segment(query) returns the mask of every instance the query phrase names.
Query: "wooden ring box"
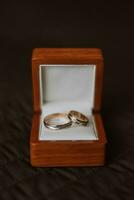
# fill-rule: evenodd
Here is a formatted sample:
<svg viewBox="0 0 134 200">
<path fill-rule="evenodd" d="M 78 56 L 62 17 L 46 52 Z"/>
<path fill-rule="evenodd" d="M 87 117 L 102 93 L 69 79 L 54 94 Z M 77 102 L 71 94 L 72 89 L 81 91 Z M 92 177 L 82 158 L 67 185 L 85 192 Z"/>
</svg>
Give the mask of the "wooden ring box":
<svg viewBox="0 0 134 200">
<path fill-rule="evenodd" d="M 30 158 L 32 166 L 42 167 L 73 166 L 102 166 L 105 162 L 105 154 L 106 138 L 103 125 L 100 114 L 101 102 L 103 71 L 103 57 L 100 49 L 90 48 L 38 48 L 33 50 L 32 59 L 32 70 L 34 106 L 34 113 L 33 117 L 30 141 Z M 79 126 L 57 131 L 51 131 L 44 127 L 43 122 L 43 118 L 48 114 L 59 112 L 68 112 L 71 110 L 77 110 L 88 116 L 91 123 L 86 127 Z"/>
</svg>

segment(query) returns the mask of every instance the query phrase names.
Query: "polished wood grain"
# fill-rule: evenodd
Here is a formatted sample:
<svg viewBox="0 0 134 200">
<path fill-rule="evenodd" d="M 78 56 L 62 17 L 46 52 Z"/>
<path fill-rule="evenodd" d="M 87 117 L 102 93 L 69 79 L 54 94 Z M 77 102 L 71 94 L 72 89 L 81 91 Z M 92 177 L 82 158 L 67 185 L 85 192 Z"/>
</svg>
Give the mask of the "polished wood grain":
<svg viewBox="0 0 134 200">
<path fill-rule="evenodd" d="M 77 48 L 38 48 L 34 49 L 32 57 L 32 67 L 33 89 L 34 109 L 34 113 L 31 132 L 30 143 L 30 153 L 31 165 L 39 167 L 74 166 L 99 166 L 104 165 L 105 161 L 105 156 L 106 138 L 102 120 L 99 114 L 101 106 L 102 83 L 103 75 L 103 57 L 100 49 L 95 49 L 85 48 L 81 49 Z M 38 136 L 39 138 L 39 132 L 41 112 L 40 100 L 39 83 L 39 68 L 40 64 L 92 64 L 96 65 L 95 95 L 94 102 L 94 106 L 93 110 L 96 127 L 98 134 L 99 140 L 79 141 L 39 141 Z"/>
<path fill-rule="evenodd" d="M 95 60 L 101 60 L 103 59 L 101 50 L 97 48 L 36 48 L 33 50 L 33 54 L 32 56 L 33 60 L 48 60 L 49 63 L 50 59 L 55 60 L 54 62 L 54 64 L 57 59 L 59 63 L 60 62 L 64 59 L 67 63 L 69 59 L 70 60 L 73 61 L 71 62 L 77 61 L 75 62 L 83 60 L 83 62 L 87 60 L 88 61 L 90 60 L 88 59 Z M 72 55 L 73 53 L 73 57 Z"/>
<path fill-rule="evenodd" d="M 60 48 L 62 49 L 56 48 L 38 48 L 33 50 L 32 59 L 32 67 L 33 87 L 33 91 L 34 107 L 34 111 L 37 112 L 41 112 L 40 102 L 39 85 L 39 68 L 40 64 L 92 64 L 96 65 L 96 72 L 95 87 L 95 91 L 94 106 L 93 111 L 96 112 L 100 111 L 101 107 L 102 84 L 103 76 L 103 58 L 101 50 L 96 48 Z"/>
</svg>

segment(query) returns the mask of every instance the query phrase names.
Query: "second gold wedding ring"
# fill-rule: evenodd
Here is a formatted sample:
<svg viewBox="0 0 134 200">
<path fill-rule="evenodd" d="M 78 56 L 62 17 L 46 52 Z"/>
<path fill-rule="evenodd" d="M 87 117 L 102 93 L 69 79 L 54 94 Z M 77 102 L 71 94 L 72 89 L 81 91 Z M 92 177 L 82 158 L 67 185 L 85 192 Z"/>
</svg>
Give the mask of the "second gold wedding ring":
<svg viewBox="0 0 134 200">
<path fill-rule="evenodd" d="M 87 117 L 83 114 L 77 111 L 73 110 L 71 110 L 68 114 L 69 118 L 74 122 L 81 125 L 87 125 L 88 121 L 89 121 Z"/>
</svg>

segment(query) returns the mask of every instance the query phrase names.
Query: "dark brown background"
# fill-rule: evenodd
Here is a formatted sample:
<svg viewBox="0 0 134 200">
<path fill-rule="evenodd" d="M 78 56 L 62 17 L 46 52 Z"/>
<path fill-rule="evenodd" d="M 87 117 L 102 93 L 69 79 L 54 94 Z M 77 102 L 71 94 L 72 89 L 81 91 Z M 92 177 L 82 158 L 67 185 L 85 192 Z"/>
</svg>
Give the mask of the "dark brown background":
<svg viewBox="0 0 134 200">
<path fill-rule="evenodd" d="M 133 53 L 134 43 L 134 26 L 133 15 L 134 5 L 133 1 L 124 2 L 120 1 L 116 2 L 102 1 L 94 2 L 90 1 L 72 2 L 67 1 L 57 2 L 35 1 L 31 2 L 21 1 L 1 1 L 0 4 L 0 125 L 1 129 L 0 134 L 0 199 L 4 200 L 8 198 L 13 199 L 78 199 L 133 199 L 134 171 L 134 86 L 134 57 Z M 29 141 L 33 108 L 32 107 L 32 91 L 31 68 L 31 57 L 32 49 L 36 47 L 98 47 L 102 49 L 105 61 L 105 68 L 103 90 L 102 115 L 108 140 L 107 151 L 107 162 L 105 167 L 99 168 L 51 168 L 32 168 L 29 163 Z"/>
</svg>

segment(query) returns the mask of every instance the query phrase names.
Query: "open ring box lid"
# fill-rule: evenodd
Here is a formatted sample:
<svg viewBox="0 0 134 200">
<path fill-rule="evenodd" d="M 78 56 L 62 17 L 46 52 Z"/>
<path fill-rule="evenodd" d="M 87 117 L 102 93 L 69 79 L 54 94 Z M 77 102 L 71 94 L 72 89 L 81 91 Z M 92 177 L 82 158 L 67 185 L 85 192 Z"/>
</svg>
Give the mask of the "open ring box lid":
<svg viewBox="0 0 134 200">
<path fill-rule="evenodd" d="M 103 165 L 105 158 L 105 150 L 106 138 L 100 114 L 102 86 L 103 70 L 103 57 L 100 49 L 88 48 L 38 48 L 33 50 L 32 59 L 32 76 L 33 80 L 34 112 L 30 142 L 30 150 L 31 164 L 34 166 L 76 166 L 99 165 Z M 73 126 L 69 128 L 53 131 L 45 127 L 43 123 L 43 120 L 46 115 L 54 113 L 67 113 L 71 110 L 76 110 L 88 116 L 89 120 L 88 126 Z"/>
</svg>

